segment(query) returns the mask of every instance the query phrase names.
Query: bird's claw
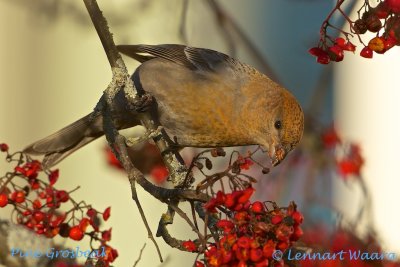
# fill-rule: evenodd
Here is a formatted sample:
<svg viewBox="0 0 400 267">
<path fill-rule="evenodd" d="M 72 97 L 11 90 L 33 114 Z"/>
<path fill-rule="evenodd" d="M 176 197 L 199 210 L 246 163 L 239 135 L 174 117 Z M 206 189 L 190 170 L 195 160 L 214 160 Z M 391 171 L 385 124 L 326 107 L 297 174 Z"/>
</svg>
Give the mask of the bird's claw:
<svg viewBox="0 0 400 267">
<path fill-rule="evenodd" d="M 147 131 L 142 135 L 138 137 L 131 137 L 127 138 L 126 143 L 128 147 L 136 146 L 138 144 L 160 135 L 163 128 L 162 126 L 159 126 L 156 130 L 152 131 Z"/>
<path fill-rule="evenodd" d="M 154 99 L 152 95 L 148 93 L 144 93 L 146 94 L 141 95 L 139 99 L 135 102 L 135 111 L 140 112 L 146 112 L 150 107 L 154 101 Z"/>
</svg>

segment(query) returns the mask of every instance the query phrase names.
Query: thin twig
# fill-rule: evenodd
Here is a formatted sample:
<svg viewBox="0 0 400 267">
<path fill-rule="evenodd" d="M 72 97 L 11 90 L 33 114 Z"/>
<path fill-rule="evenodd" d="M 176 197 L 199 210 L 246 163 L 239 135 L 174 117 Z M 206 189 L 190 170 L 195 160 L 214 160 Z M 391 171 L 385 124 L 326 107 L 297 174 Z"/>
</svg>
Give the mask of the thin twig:
<svg viewBox="0 0 400 267">
<path fill-rule="evenodd" d="M 169 206 L 185 220 L 191 227 L 194 232 L 196 232 L 200 240 L 203 240 L 204 238 L 204 237 L 199 231 L 192 221 L 189 218 L 186 214 L 186 213 L 181 210 L 178 206 L 178 204 L 170 204 Z"/>
<path fill-rule="evenodd" d="M 133 266 L 134 267 L 136 267 L 140 260 L 141 260 L 142 254 L 146 246 L 146 243 L 144 243 L 143 247 L 141 249 L 138 257 Z"/>
<path fill-rule="evenodd" d="M 180 36 L 184 44 L 188 44 L 188 41 L 186 29 L 187 20 L 188 6 L 188 1 L 190 0 L 183 0 L 181 17 L 179 31 Z"/>
<path fill-rule="evenodd" d="M 148 233 L 148 237 L 154 244 L 158 253 L 161 262 L 163 262 L 161 252 L 157 243 L 153 235 L 150 227 L 148 223 L 142 207 L 137 195 L 136 186 L 136 180 L 134 175 L 135 171 L 128 172 L 128 176 L 131 186 L 132 198 L 135 202 L 137 206 L 142 219 L 145 225 L 146 229 Z M 116 140 L 115 144 L 117 144 L 121 149 L 124 153 L 125 155 L 128 155 L 126 149 L 124 137 L 118 134 L 118 138 Z M 125 169 L 130 169 L 134 168 L 129 159 L 128 156 L 126 156 L 122 163 Z"/>
</svg>

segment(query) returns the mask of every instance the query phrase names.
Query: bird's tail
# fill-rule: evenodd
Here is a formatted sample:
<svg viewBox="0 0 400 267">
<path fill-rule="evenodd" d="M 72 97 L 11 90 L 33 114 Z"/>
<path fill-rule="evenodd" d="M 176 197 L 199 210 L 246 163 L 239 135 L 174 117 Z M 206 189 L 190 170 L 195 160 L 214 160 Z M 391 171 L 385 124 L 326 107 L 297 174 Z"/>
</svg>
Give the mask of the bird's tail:
<svg viewBox="0 0 400 267">
<path fill-rule="evenodd" d="M 49 168 L 55 165 L 78 149 L 91 142 L 104 134 L 103 129 L 103 119 L 101 115 L 94 115 L 91 113 L 87 115 L 62 129 L 53 134 L 38 141 L 26 147 L 23 151 L 24 152 L 31 155 L 43 155 L 44 157 L 42 164 L 44 168 Z"/>
</svg>

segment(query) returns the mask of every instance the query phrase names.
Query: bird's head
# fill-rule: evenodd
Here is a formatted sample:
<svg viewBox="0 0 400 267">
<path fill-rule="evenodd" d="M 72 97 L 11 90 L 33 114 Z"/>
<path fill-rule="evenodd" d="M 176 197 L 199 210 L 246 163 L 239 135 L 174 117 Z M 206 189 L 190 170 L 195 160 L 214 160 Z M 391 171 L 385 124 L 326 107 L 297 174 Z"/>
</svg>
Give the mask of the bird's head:
<svg viewBox="0 0 400 267">
<path fill-rule="evenodd" d="M 304 115 L 301 107 L 293 95 L 286 90 L 282 90 L 281 106 L 272 112 L 272 118 L 268 126 L 270 135 L 270 139 L 268 143 L 268 152 L 273 166 L 278 165 L 286 156 L 300 141 L 302 137 L 304 128 Z"/>
</svg>

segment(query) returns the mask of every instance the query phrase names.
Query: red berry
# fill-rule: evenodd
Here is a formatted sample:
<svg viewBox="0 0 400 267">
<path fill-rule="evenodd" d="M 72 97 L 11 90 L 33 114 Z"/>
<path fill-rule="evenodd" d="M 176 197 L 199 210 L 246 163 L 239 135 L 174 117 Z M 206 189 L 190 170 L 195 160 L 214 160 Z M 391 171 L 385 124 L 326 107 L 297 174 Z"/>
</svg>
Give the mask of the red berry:
<svg viewBox="0 0 400 267">
<path fill-rule="evenodd" d="M 208 202 L 204 204 L 204 209 L 208 210 L 207 211 L 212 213 L 217 212 L 216 207 L 218 204 L 216 199 L 214 198 L 213 198 L 208 201 Z"/>
<path fill-rule="evenodd" d="M 196 251 L 196 246 L 194 242 L 190 240 L 189 241 L 185 241 L 182 243 L 182 247 L 187 251 L 191 252 Z"/>
<path fill-rule="evenodd" d="M 356 50 L 356 46 L 349 41 L 348 41 L 343 49 L 344 50 L 354 52 Z"/>
<path fill-rule="evenodd" d="M 353 174 L 359 174 L 359 166 L 353 162 L 354 161 L 347 159 L 345 159 L 340 161 L 336 164 L 338 165 L 338 170 L 341 175 L 345 176 Z"/>
<path fill-rule="evenodd" d="M 378 32 L 382 27 L 382 23 L 378 17 L 377 15 L 372 14 L 367 17 L 366 22 L 367 29 L 371 32 Z"/>
<path fill-rule="evenodd" d="M 249 187 L 242 191 L 242 193 L 238 199 L 237 200 L 238 203 L 241 204 L 245 204 L 250 198 L 253 193 L 254 193 L 255 189 L 251 187 Z"/>
<path fill-rule="evenodd" d="M 352 26 L 352 28 L 354 32 L 354 33 L 359 34 L 363 34 L 367 31 L 367 27 L 366 23 L 363 19 L 360 19 L 356 20 Z"/>
<path fill-rule="evenodd" d="M 222 257 L 221 258 L 221 263 L 224 264 L 230 263 L 234 257 L 234 255 L 232 251 L 226 250 L 222 249 L 224 250 L 221 250 Z"/>
<path fill-rule="evenodd" d="M 106 256 L 102 259 L 107 263 L 110 263 L 114 261 L 118 256 L 118 254 L 117 250 L 116 250 L 111 247 L 106 245 L 105 248 L 105 252 Z"/>
<path fill-rule="evenodd" d="M 322 141 L 326 149 L 334 148 L 336 145 L 341 143 L 340 137 L 338 135 L 334 127 L 332 126 L 330 127 L 324 131 L 321 137 Z"/>
<path fill-rule="evenodd" d="M 273 215 L 271 219 L 271 223 L 275 225 L 281 223 L 283 219 L 283 216 L 281 215 Z"/>
<path fill-rule="evenodd" d="M 69 236 L 70 230 L 71 229 L 69 225 L 67 223 L 63 223 L 59 225 L 59 235 L 65 238 Z"/>
<path fill-rule="evenodd" d="M 224 205 L 228 208 L 230 208 L 236 205 L 236 201 L 234 197 L 233 198 L 233 194 L 228 194 L 225 196 Z"/>
<path fill-rule="evenodd" d="M 368 46 L 370 49 L 377 53 L 381 53 L 385 52 L 385 39 L 382 37 L 374 37 L 369 41 Z"/>
<path fill-rule="evenodd" d="M 37 228 L 36 233 L 40 235 L 45 233 L 45 229 L 38 229 Z"/>
<path fill-rule="evenodd" d="M 29 221 L 30 222 L 28 222 L 24 225 L 30 229 L 33 229 L 34 228 L 34 224 L 33 223 Z"/>
<path fill-rule="evenodd" d="M 250 260 L 254 262 L 257 262 L 261 260 L 263 256 L 263 252 L 262 249 L 251 249 L 250 252 Z"/>
<path fill-rule="evenodd" d="M 252 204 L 251 209 L 254 213 L 263 213 L 264 211 L 264 207 L 263 203 L 259 201 L 256 201 Z"/>
<path fill-rule="evenodd" d="M 103 218 L 106 222 L 109 218 L 110 216 L 110 213 L 111 207 L 108 207 L 108 209 L 107 207 L 103 213 Z"/>
<path fill-rule="evenodd" d="M 263 247 L 263 254 L 265 258 L 271 259 L 273 254 L 275 250 L 275 243 L 272 242 L 274 241 L 268 241 Z"/>
<path fill-rule="evenodd" d="M 0 151 L 3 152 L 7 152 L 9 148 L 7 144 L 3 143 L 1 143 L 0 146 Z"/>
<path fill-rule="evenodd" d="M 50 222 L 50 226 L 54 228 L 55 228 L 59 227 L 61 223 L 65 220 L 65 217 L 64 216 L 61 216 L 57 217 L 53 220 Z"/>
<path fill-rule="evenodd" d="M 53 201 L 54 201 L 53 197 L 52 196 L 48 196 L 46 199 L 46 202 L 49 207 L 53 207 L 54 205 Z"/>
<path fill-rule="evenodd" d="M 92 217 L 96 216 L 97 212 L 95 209 L 91 208 L 90 207 L 87 211 L 87 213 L 86 213 L 88 217 L 92 218 Z"/>
<path fill-rule="evenodd" d="M 330 58 L 327 52 L 318 47 L 314 47 L 310 49 L 309 48 L 309 53 L 312 55 L 317 57 L 317 62 L 321 64 L 328 64 L 330 62 Z"/>
<path fill-rule="evenodd" d="M 382 2 L 377 5 L 377 6 L 374 10 L 374 14 L 380 19 L 386 19 L 388 16 L 390 12 L 390 8 L 388 6 L 386 2 Z"/>
<path fill-rule="evenodd" d="M 48 180 L 49 178 L 50 185 L 54 185 L 58 179 L 59 175 L 59 170 L 57 169 L 55 170 L 50 172 L 49 176 L 48 174 Z"/>
<path fill-rule="evenodd" d="M 87 218 L 83 218 L 79 223 L 79 227 L 80 227 L 82 231 L 86 231 L 86 229 L 89 225 L 90 224 L 90 220 Z"/>
<path fill-rule="evenodd" d="M 317 58 L 317 62 L 321 64 L 325 64 L 323 65 L 329 64 L 330 60 L 330 58 L 328 54 L 326 53 L 318 57 Z"/>
<path fill-rule="evenodd" d="M 112 151 L 109 147 L 108 145 L 105 149 L 108 164 L 110 164 L 112 166 L 117 168 L 118 169 L 123 170 L 123 167 L 120 162 L 116 157 Z"/>
<path fill-rule="evenodd" d="M 310 49 L 309 50 L 308 52 L 312 55 L 318 57 L 325 52 L 320 48 L 318 47 L 314 47 Z"/>
<path fill-rule="evenodd" d="M 344 38 L 340 37 L 338 37 L 337 39 L 336 37 L 335 44 L 336 44 L 341 47 L 344 47 L 346 43 L 346 40 Z"/>
<path fill-rule="evenodd" d="M 54 266 L 55 267 L 68 267 L 71 266 L 67 263 L 63 261 L 57 261 Z"/>
<path fill-rule="evenodd" d="M 200 262 L 201 261 L 196 261 L 195 266 L 196 267 L 205 267 L 204 263 Z"/>
<path fill-rule="evenodd" d="M 245 236 L 240 237 L 237 241 L 238 248 L 239 247 L 247 249 L 250 248 L 251 241 L 249 237 Z"/>
<path fill-rule="evenodd" d="M 254 164 L 252 160 L 248 159 L 244 159 L 242 163 L 240 165 L 240 169 L 243 170 L 249 170 L 252 165 Z"/>
<path fill-rule="evenodd" d="M 344 56 L 343 50 L 339 45 L 335 45 L 331 47 L 329 47 L 329 52 L 330 58 L 334 61 L 339 62 L 343 60 Z"/>
<path fill-rule="evenodd" d="M 396 39 L 391 36 L 388 36 L 384 41 L 384 47 L 385 51 L 389 50 L 390 49 L 394 46 L 395 46 L 397 42 Z"/>
<path fill-rule="evenodd" d="M 0 206 L 1 208 L 6 206 L 8 203 L 8 196 L 5 194 L 0 194 Z"/>
<path fill-rule="evenodd" d="M 22 216 L 28 216 L 32 214 L 33 213 L 29 210 L 25 210 L 22 214 L 24 215 Z"/>
<path fill-rule="evenodd" d="M 69 237 L 74 240 L 78 241 L 82 240 L 82 239 L 84 235 L 84 234 L 79 225 L 78 226 L 74 226 L 70 228 L 69 233 Z"/>
<path fill-rule="evenodd" d="M 60 190 L 56 192 L 56 196 L 58 200 L 58 201 L 63 202 L 67 202 L 69 199 L 69 194 L 64 190 Z"/>
<path fill-rule="evenodd" d="M 111 239 L 111 234 L 112 228 L 108 229 L 110 230 L 106 230 L 102 232 L 102 239 L 105 241 L 110 241 Z"/>
<path fill-rule="evenodd" d="M 400 0 L 386 0 L 386 3 L 389 8 L 395 13 L 400 13 Z"/>
<path fill-rule="evenodd" d="M 290 238 L 291 239 L 289 240 L 296 241 L 303 235 L 303 231 L 299 226 L 295 226 L 294 229 L 294 231 Z"/>
<path fill-rule="evenodd" d="M 373 49 L 372 51 L 369 47 L 365 47 L 361 50 L 360 55 L 361 56 L 365 58 L 372 58 L 373 56 Z"/>
<path fill-rule="evenodd" d="M 153 168 L 150 173 L 151 177 L 152 177 L 156 184 L 162 184 L 168 178 L 169 172 L 167 168 L 163 165 L 158 165 Z"/>
<path fill-rule="evenodd" d="M 246 262 L 249 258 L 250 250 L 247 248 L 237 248 L 235 251 L 235 255 L 238 260 Z M 246 264 L 245 266 L 247 266 Z"/>
<path fill-rule="evenodd" d="M 46 192 L 43 191 L 39 193 L 39 197 L 42 199 L 45 199 L 47 197 Z"/>
<path fill-rule="evenodd" d="M 25 192 L 23 191 L 16 191 L 12 193 L 11 198 L 13 200 L 17 203 L 21 203 L 25 201 Z"/>
<path fill-rule="evenodd" d="M 218 204 L 219 205 L 223 204 L 223 203 L 225 200 L 225 195 L 222 191 L 218 191 L 215 198 Z"/>
<path fill-rule="evenodd" d="M 400 18 L 396 17 L 389 17 L 391 18 L 387 19 L 385 27 L 385 32 L 390 34 L 388 35 L 396 40 L 396 45 L 399 45 L 400 43 Z"/>
<path fill-rule="evenodd" d="M 40 188 L 40 184 L 36 178 L 31 178 L 29 179 L 29 183 L 30 185 L 32 190 L 35 190 Z"/>
<path fill-rule="evenodd" d="M 302 214 L 300 212 L 296 211 L 294 213 L 293 211 L 292 217 L 296 224 L 301 224 L 303 222 L 304 218 Z"/>
<path fill-rule="evenodd" d="M 33 202 L 33 204 L 32 204 L 34 209 L 40 209 L 42 206 L 42 204 L 40 200 L 39 199 L 35 199 Z"/>
<path fill-rule="evenodd" d="M 277 244 L 277 248 L 282 251 L 284 251 L 289 247 L 289 243 L 286 241 L 282 241 Z"/>
<path fill-rule="evenodd" d="M 234 225 L 231 221 L 223 219 L 222 219 L 218 221 L 216 225 L 219 228 L 223 229 L 224 232 L 227 233 L 231 231 L 234 227 Z"/>
<path fill-rule="evenodd" d="M 268 259 L 263 259 L 263 260 L 255 264 L 254 267 L 267 267 L 269 266 L 269 262 Z"/>
<path fill-rule="evenodd" d="M 335 40 L 335 45 L 340 47 L 343 50 L 350 51 L 354 52 L 356 47 L 355 47 L 354 43 L 353 45 L 350 41 L 345 42 L 347 41 L 343 38 L 340 37 Z"/>
<path fill-rule="evenodd" d="M 36 228 L 40 230 L 42 230 L 46 227 L 41 223 L 39 223 L 35 225 Z"/>
</svg>

